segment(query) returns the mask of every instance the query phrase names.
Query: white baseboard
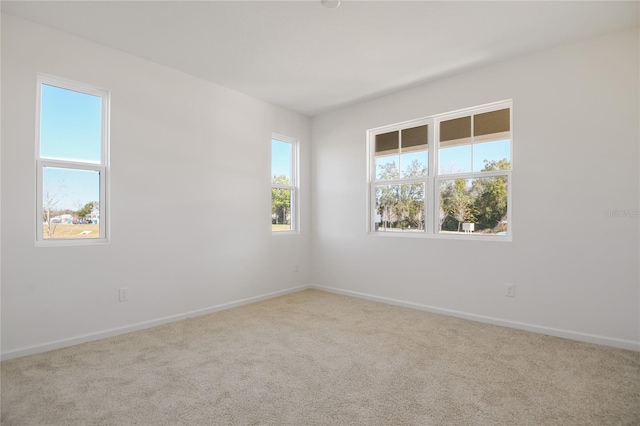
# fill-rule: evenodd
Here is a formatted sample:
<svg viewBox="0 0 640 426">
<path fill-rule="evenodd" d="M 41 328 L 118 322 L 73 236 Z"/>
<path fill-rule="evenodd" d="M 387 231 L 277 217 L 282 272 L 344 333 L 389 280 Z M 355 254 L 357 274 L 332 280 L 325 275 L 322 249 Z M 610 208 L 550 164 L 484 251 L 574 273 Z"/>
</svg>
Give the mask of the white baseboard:
<svg viewBox="0 0 640 426">
<path fill-rule="evenodd" d="M 86 334 L 70 338 L 54 341 L 39 345 L 32 346 L 2 353 L 0 359 L 5 360 L 35 354 L 62 348 L 119 335 L 189 318 L 208 314 L 244 305 L 300 291 L 310 288 L 308 284 L 287 289 L 239 300 L 179 314 L 169 316 L 121 327 L 114 328 L 98 332 Z"/>
<path fill-rule="evenodd" d="M 311 288 L 323 291 L 370 300 L 383 303 L 420 310 L 496 325 L 585 342 L 631 350 L 640 351 L 640 342 L 615 338 L 535 325 L 457 311 L 362 293 L 325 286 L 311 284 L 299 286 L 201 309 L 116 328 L 32 346 L 2 353 L 0 359 L 5 360 L 49 351 L 149 328 L 184 319 L 208 314 L 300 291 Z"/>
<path fill-rule="evenodd" d="M 584 342 L 591 343 L 637 351 L 640 351 L 640 341 L 627 340 L 560 329 L 513 321 L 492 317 L 463 312 L 383 297 L 357 292 L 319 285 L 311 284 L 310 288 L 374 301 L 398 306 L 421 310 L 484 323 L 518 329 L 532 332 Z"/>
</svg>

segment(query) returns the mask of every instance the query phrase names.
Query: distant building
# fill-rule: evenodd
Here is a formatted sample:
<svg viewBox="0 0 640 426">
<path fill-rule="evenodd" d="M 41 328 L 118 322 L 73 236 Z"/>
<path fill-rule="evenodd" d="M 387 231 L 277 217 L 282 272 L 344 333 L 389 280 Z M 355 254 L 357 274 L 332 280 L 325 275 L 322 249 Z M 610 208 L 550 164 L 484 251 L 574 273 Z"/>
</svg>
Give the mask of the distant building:
<svg viewBox="0 0 640 426">
<path fill-rule="evenodd" d="M 51 223 L 58 224 L 73 224 L 74 219 L 72 215 L 70 214 L 64 214 L 62 215 L 53 217 L 51 220 Z"/>
<path fill-rule="evenodd" d="M 100 214 L 99 210 L 99 206 L 96 202 L 94 205 L 90 214 L 86 216 L 86 220 L 87 220 L 92 224 L 99 224 L 99 220 Z"/>
</svg>

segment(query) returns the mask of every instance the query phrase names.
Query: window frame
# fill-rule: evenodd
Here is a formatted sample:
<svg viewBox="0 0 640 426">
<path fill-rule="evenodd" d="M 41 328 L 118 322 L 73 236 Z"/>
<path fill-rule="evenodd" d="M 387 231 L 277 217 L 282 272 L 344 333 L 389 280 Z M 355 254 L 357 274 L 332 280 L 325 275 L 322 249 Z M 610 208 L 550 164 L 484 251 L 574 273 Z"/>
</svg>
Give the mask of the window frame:
<svg viewBox="0 0 640 426">
<path fill-rule="evenodd" d="M 489 241 L 512 242 L 514 230 L 512 215 L 512 205 L 513 183 L 512 174 L 514 161 L 513 148 L 514 135 L 513 124 L 513 100 L 505 100 L 496 102 L 416 119 L 374 128 L 367 131 L 367 166 L 366 170 L 367 194 L 366 200 L 367 206 L 367 214 L 366 231 L 368 235 L 377 236 L 439 239 L 481 241 Z M 429 126 L 428 175 L 424 178 L 425 184 L 425 232 L 381 232 L 375 230 L 375 188 L 381 184 L 411 183 L 416 178 L 384 181 L 376 180 L 375 151 L 375 135 L 377 135 L 427 124 Z M 471 116 L 507 108 L 509 109 L 510 131 L 509 151 L 511 168 L 507 170 L 485 171 L 475 171 L 451 174 L 440 174 L 439 166 L 440 134 L 440 122 L 467 116 Z M 494 177 L 496 176 L 506 176 L 508 184 L 507 189 L 507 213 L 508 233 L 504 235 L 472 233 L 443 233 L 439 231 L 440 181 L 463 179 L 474 179 L 480 177 Z M 473 165 L 473 155 L 471 160 Z"/>
<path fill-rule="evenodd" d="M 289 190 L 291 195 L 290 208 L 290 229 L 286 230 L 275 230 L 271 229 L 272 235 L 283 235 L 300 234 L 300 229 L 299 225 L 300 217 L 299 194 L 299 140 L 288 136 L 272 133 L 271 137 L 270 152 L 271 165 L 270 168 L 270 190 L 277 189 L 285 189 Z M 273 140 L 286 143 L 291 145 L 291 181 L 290 185 L 276 184 L 273 183 L 273 171 L 272 167 L 273 161 Z"/>
<path fill-rule="evenodd" d="M 430 190 L 428 183 L 432 173 L 432 157 L 431 153 L 432 147 L 432 138 L 431 121 L 428 117 L 371 129 L 367 131 L 367 155 L 369 159 L 367 163 L 368 199 L 367 232 L 371 234 L 385 234 L 414 235 L 421 236 L 427 233 L 430 226 L 429 220 L 427 219 L 430 203 L 428 194 Z M 376 177 L 377 170 L 375 162 L 375 139 L 377 135 L 398 131 L 401 139 L 402 130 L 421 126 L 425 125 L 429 126 L 427 154 L 428 152 L 427 176 L 386 180 L 377 180 Z M 416 184 L 417 183 L 424 183 L 424 200 L 423 207 L 425 215 L 424 228 L 424 232 L 386 231 L 384 232 L 376 231 L 374 222 L 376 206 L 376 200 L 375 191 L 377 186 L 388 185 Z M 400 175 L 402 172 L 402 165 L 400 161 L 398 165 Z M 399 151 L 398 155 L 400 160 L 403 152 Z M 400 151 L 402 149 L 400 141 Z"/>
<path fill-rule="evenodd" d="M 38 74 L 37 79 L 36 97 L 35 154 L 36 176 L 36 201 L 35 205 L 36 219 L 36 246 L 59 246 L 100 244 L 109 242 L 109 169 L 110 95 L 109 91 L 90 85 L 52 75 Z M 101 133 L 100 162 L 96 162 L 45 157 L 41 157 L 41 140 L 40 136 L 42 113 L 42 85 L 51 86 L 101 98 L 102 102 L 101 115 Z M 43 204 L 43 171 L 47 167 L 99 172 L 99 207 L 100 211 L 99 230 L 99 236 L 94 238 L 43 238 L 44 225 L 42 220 Z"/>
</svg>

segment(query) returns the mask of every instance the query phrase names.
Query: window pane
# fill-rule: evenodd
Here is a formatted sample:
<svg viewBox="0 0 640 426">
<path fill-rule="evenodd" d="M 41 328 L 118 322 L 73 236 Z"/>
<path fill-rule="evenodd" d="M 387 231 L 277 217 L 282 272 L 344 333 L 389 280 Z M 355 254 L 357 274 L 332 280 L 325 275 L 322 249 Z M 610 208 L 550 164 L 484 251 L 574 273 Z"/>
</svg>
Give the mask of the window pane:
<svg viewBox="0 0 640 426">
<path fill-rule="evenodd" d="M 424 150 L 428 149 L 428 125 L 424 125 L 415 127 L 402 130 L 402 148 L 403 152 L 406 152 L 414 150 Z"/>
<path fill-rule="evenodd" d="M 423 177 L 428 176 L 428 151 L 416 151 L 418 152 L 413 152 L 402 154 L 400 159 L 402 166 L 402 178 Z"/>
<path fill-rule="evenodd" d="M 386 155 L 397 154 L 399 151 L 399 132 L 397 131 L 376 135 L 375 140 L 375 150 L 376 156 L 382 155 Z"/>
<path fill-rule="evenodd" d="M 391 155 L 389 156 L 383 156 L 375 158 L 376 173 L 376 180 L 388 180 L 397 179 L 399 176 L 399 163 L 400 155 Z"/>
<path fill-rule="evenodd" d="M 500 110 L 492 111 L 485 113 L 474 115 L 474 142 L 483 142 L 510 138 L 510 108 Z"/>
<path fill-rule="evenodd" d="M 464 233 L 502 235 L 508 234 L 507 211 L 507 196 L 508 180 L 507 176 L 497 176 L 484 178 L 468 179 L 442 180 L 439 187 L 440 197 L 440 205 L 439 220 L 441 233 Z"/>
<path fill-rule="evenodd" d="M 271 167 L 272 173 L 272 183 L 277 184 L 283 184 L 288 185 L 292 184 L 292 145 L 293 144 L 273 139 L 272 142 L 272 163 Z"/>
<path fill-rule="evenodd" d="M 376 206 L 375 207 L 375 230 L 383 232 L 424 232 L 425 228 L 425 215 L 424 204 L 425 190 L 424 183 L 417 183 L 413 184 L 391 185 L 381 185 L 375 187 Z"/>
<path fill-rule="evenodd" d="M 471 143 L 471 116 L 454 119 L 440 122 L 440 148 L 466 144 Z"/>
<path fill-rule="evenodd" d="M 510 139 L 504 140 L 473 144 L 473 171 L 485 171 L 510 169 Z"/>
<path fill-rule="evenodd" d="M 100 233 L 99 225 L 100 217 L 100 172 L 94 171 L 48 167 L 44 167 L 43 172 L 43 208 L 42 212 L 43 224 L 43 239 L 100 238 Z"/>
<path fill-rule="evenodd" d="M 292 195 L 290 189 L 272 188 L 272 231 L 288 231 L 292 230 L 291 221 L 291 215 Z"/>
<path fill-rule="evenodd" d="M 381 134 L 375 136 L 375 156 L 376 180 L 385 180 L 398 179 L 399 175 L 400 160 L 399 137 L 399 131 L 392 132 Z"/>
<path fill-rule="evenodd" d="M 402 178 L 423 177 L 428 175 L 428 125 L 424 125 L 401 130 L 401 152 L 400 161 Z"/>
<path fill-rule="evenodd" d="M 48 158 L 101 163 L 102 114 L 102 101 L 100 97 L 43 84 L 41 88 L 40 152 L 41 157 Z"/>
<path fill-rule="evenodd" d="M 472 145 L 462 145 L 460 146 L 454 146 L 446 148 L 441 148 L 438 153 L 439 155 L 439 162 L 438 171 L 439 175 L 471 172 L 471 163 Z"/>
</svg>

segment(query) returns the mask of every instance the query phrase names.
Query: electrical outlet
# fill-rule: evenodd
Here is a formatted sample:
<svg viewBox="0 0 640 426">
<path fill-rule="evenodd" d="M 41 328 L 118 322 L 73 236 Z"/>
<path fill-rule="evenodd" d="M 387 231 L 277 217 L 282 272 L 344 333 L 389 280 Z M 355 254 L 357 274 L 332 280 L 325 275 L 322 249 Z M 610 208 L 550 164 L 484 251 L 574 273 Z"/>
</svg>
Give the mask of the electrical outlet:
<svg viewBox="0 0 640 426">
<path fill-rule="evenodd" d="M 515 297 L 515 285 L 511 284 L 506 284 L 505 289 L 505 296 L 510 297 Z"/>
<path fill-rule="evenodd" d="M 119 300 L 120 302 L 124 302 L 129 300 L 129 289 L 127 288 L 120 288 L 119 291 Z"/>
<path fill-rule="evenodd" d="M 296 264 L 294 267 L 294 272 L 299 272 L 299 265 Z"/>
</svg>

